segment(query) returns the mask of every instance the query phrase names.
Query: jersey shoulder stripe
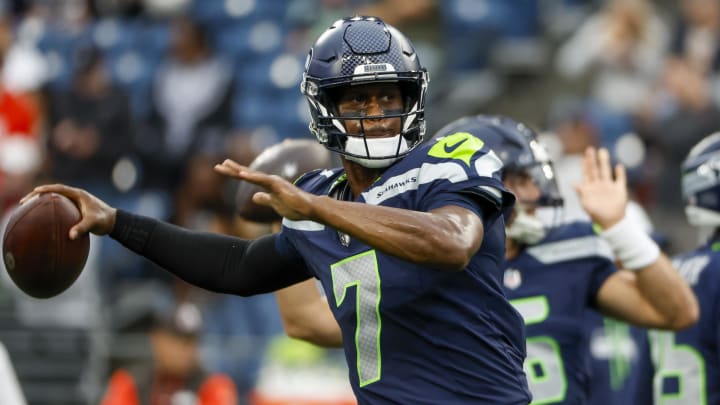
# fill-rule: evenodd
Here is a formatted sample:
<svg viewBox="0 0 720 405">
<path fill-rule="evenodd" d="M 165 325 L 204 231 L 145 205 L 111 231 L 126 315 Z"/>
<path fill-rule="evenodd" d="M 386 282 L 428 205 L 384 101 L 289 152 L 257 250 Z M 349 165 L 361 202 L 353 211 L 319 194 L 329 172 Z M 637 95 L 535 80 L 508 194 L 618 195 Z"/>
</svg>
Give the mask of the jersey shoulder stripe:
<svg viewBox="0 0 720 405">
<path fill-rule="evenodd" d="M 298 221 L 290 220 L 286 218 L 282 218 L 282 225 L 288 228 L 301 231 L 309 231 L 307 232 L 321 231 L 325 229 L 325 227 L 323 224 L 312 221 L 306 220 Z"/>
<path fill-rule="evenodd" d="M 500 172 L 502 168 L 502 162 L 493 152 L 484 147 L 484 142 L 470 134 L 463 133 L 436 139 L 420 146 L 387 170 L 375 185 L 362 194 L 363 199 L 368 203 L 377 205 L 395 197 L 399 197 L 411 192 L 423 192 L 419 189 L 430 187 L 437 191 L 462 192 L 471 192 L 481 194 L 503 206 L 514 200 L 504 188 L 500 179 Z"/>
<path fill-rule="evenodd" d="M 549 230 L 547 238 L 539 244 L 532 246 L 527 249 L 528 254 L 532 256 L 537 260 L 544 264 L 552 264 L 574 260 L 578 260 L 594 258 L 600 258 L 612 261 L 614 260 L 611 248 L 608 243 L 594 233 L 592 226 L 589 222 L 579 221 L 559 226 Z"/>
</svg>

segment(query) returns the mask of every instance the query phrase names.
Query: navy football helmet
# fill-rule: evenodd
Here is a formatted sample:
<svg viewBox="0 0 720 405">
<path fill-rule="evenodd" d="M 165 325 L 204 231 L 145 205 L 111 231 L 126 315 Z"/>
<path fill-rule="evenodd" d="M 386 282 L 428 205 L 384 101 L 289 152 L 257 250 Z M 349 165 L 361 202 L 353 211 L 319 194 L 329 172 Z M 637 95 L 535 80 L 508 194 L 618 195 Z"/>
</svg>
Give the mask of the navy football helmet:
<svg viewBox="0 0 720 405">
<path fill-rule="evenodd" d="M 558 207 L 562 205 L 563 201 L 558 188 L 552 162 L 543 145 L 538 141 L 536 133 L 528 126 L 507 117 L 499 116 L 476 115 L 461 118 L 447 125 L 438 131 L 435 136 L 446 136 L 459 132 L 467 132 L 481 139 L 499 158 L 503 163 L 502 175 L 503 180 L 511 173 L 521 174 L 525 173 L 531 177 L 540 190 L 541 194 L 539 200 L 533 203 L 537 206 Z"/>
<path fill-rule="evenodd" d="M 689 223 L 695 226 L 711 226 L 716 227 L 720 226 L 720 131 L 706 137 L 693 147 L 682 165 L 682 193 L 685 204 L 686 215 Z"/>
<path fill-rule="evenodd" d="M 311 49 L 306 61 L 301 88 L 308 101 L 311 114 L 310 130 L 324 146 L 368 167 L 385 167 L 407 153 L 423 141 L 425 130 L 424 106 L 428 80 L 427 71 L 422 67 L 412 44 L 401 32 L 376 17 L 357 16 L 338 20 L 322 34 Z M 403 96 L 403 111 L 389 112 L 382 116 L 341 116 L 338 111 L 335 91 L 343 86 L 349 86 L 385 82 L 398 83 Z M 401 134 L 397 134 L 395 143 L 381 153 L 373 150 L 368 139 L 362 129 L 360 134 L 348 134 L 345 121 L 352 120 L 362 123 L 368 120 L 397 117 L 402 120 Z M 348 150 L 348 138 L 361 147 Z"/>
<path fill-rule="evenodd" d="M 558 208 L 562 207 L 563 202 L 558 188 L 552 163 L 544 147 L 537 139 L 535 132 L 525 125 L 506 117 L 477 115 L 461 118 L 445 126 L 436 133 L 436 137 L 448 136 L 460 132 L 470 133 L 480 139 L 503 163 L 501 175 L 504 182 L 509 175 L 529 176 L 539 189 L 540 195 L 536 201 L 516 201 L 513 211 L 513 216 L 506 227 L 506 233 L 508 237 L 518 242 L 531 245 L 539 242 L 547 235 L 547 229 L 542 220 L 531 214 L 529 208 L 543 207 Z"/>
</svg>

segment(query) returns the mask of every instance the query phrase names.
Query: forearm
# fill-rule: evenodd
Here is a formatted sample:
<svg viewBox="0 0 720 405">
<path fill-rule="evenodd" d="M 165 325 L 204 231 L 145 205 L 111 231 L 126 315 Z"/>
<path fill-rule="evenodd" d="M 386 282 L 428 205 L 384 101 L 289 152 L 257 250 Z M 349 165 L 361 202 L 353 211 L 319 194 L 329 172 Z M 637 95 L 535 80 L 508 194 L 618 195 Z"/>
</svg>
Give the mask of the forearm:
<svg viewBox="0 0 720 405">
<path fill-rule="evenodd" d="M 114 228 L 110 236 L 131 250 L 147 258 L 178 277 L 194 285 L 211 291 L 246 296 L 273 291 L 309 278 L 307 274 L 299 270 L 297 264 L 284 258 L 275 252 L 272 235 L 253 241 L 247 241 L 229 236 L 191 231 L 166 223 L 149 218 L 118 211 Z"/>
<path fill-rule="evenodd" d="M 638 291 L 642 297 L 652 308 L 653 316 L 661 328 L 670 329 L 682 329 L 694 323 L 697 319 L 699 311 L 696 298 L 689 286 L 665 255 L 661 253 L 656 243 L 642 230 L 626 218 L 599 234 L 609 243 L 614 255 L 624 268 L 634 273 L 634 282 Z"/>
<path fill-rule="evenodd" d="M 662 317 L 665 325 L 669 329 L 682 329 L 694 324 L 699 316 L 699 308 L 696 297 L 686 282 L 665 255 L 661 254 L 655 262 L 636 272 L 637 287 L 645 298 Z"/>
<path fill-rule="evenodd" d="M 483 228 L 480 218 L 466 209 L 454 206 L 445 207 L 429 212 L 423 212 L 351 202 L 340 201 L 327 197 L 316 197 L 323 200 L 315 205 L 314 214 L 316 221 L 328 225 L 388 254 L 413 262 L 425 264 L 448 270 L 462 270 L 482 242 Z"/>
<path fill-rule="evenodd" d="M 342 347 L 342 336 L 339 326 L 328 305 L 327 300 L 322 297 L 315 284 L 315 280 L 310 279 L 278 291 L 274 293 L 278 304 L 286 334 L 290 337 L 307 341 L 323 347 Z"/>
</svg>

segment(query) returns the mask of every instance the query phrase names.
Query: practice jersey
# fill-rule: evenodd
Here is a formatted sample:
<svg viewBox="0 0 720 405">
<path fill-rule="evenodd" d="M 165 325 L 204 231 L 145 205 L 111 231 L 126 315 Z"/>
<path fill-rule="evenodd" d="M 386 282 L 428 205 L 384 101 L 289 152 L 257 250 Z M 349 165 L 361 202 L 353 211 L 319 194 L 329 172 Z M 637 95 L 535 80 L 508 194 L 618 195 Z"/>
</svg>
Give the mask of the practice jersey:
<svg viewBox="0 0 720 405">
<path fill-rule="evenodd" d="M 673 263 L 694 291 L 700 307 L 700 318 L 696 325 L 681 331 L 675 332 L 654 330 L 649 332 L 652 363 L 654 367 L 653 392 L 655 403 L 669 405 L 682 404 L 715 405 L 720 404 L 720 356 L 718 348 L 720 341 L 720 240 L 716 239 L 694 251 L 673 258 Z"/>
<path fill-rule="evenodd" d="M 524 248 L 518 256 L 506 262 L 504 281 L 507 296 L 522 315 L 525 320 L 527 357 L 525 363 L 525 368 L 534 403 L 551 404 L 581 404 L 587 402 L 590 376 L 589 330 L 586 326 L 586 313 L 595 307 L 596 296 L 603 283 L 615 270 L 609 246 L 594 233 L 590 223 L 576 222 L 553 228 L 543 241 L 535 245 Z"/>
<path fill-rule="evenodd" d="M 448 205 L 459 205 L 484 216 L 485 231 L 482 245 L 464 271 L 450 272 L 403 260 L 373 248 L 336 230 L 315 222 L 285 220 L 278 241 L 278 250 L 301 257 L 307 267 L 320 281 L 326 293 L 329 304 L 341 328 L 351 384 L 360 404 L 526 404 L 531 399 L 522 367 L 524 355 L 524 337 L 521 317 L 504 296 L 501 285 L 505 241 L 503 212 L 511 206 L 513 198 L 504 188 L 499 178 L 500 159 L 484 147 L 481 140 L 469 134 L 457 134 L 421 145 L 390 167 L 366 190 L 355 201 L 373 205 L 425 212 Z M 350 193 L 345 175 L 341 169 L 310 172 L 294 183 L 308 192 L 348 200 Z M 481 210 L 478 198 L 486 201 Z"/>
</svg>

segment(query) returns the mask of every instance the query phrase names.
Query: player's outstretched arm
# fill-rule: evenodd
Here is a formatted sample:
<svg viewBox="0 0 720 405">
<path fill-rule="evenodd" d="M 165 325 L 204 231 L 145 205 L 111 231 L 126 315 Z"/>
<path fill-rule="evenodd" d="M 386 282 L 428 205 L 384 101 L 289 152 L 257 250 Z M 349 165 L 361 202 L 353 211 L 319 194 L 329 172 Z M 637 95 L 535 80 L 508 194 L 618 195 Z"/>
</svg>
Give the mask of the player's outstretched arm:
<svg viewBox="0 0 720 405">
<path fill-rule="evenodd" d="M 277 291 L 275 294 L 286 334 L 292 338 L 301 339 L 325 347 L 342 347 L 342 336 L 340 328 L 331 311 L 326 300 L 319 292 L 315 280 L 311 279 Z"/>
<path fill-rule="evenodd" d="M 37 187 L 20 201 L 25 202 L 34 195 L 47 192 L 59 193 L 69 198 L 79 207 L 82 219 L 70 229 L 70 238 L 75 238 L 87 232 L 103 235 L 109 235 L 129 249 L 145 257 L 182 279 L 194 285 L 211 291 L 245 296 L 275 291 L 311 277 L 299 259 L 284 255 L 277 251 L 273 234 L 251 241 L 224 235 L 189 230 L 157 220 L 117 210 L 86 191 L 60 184 Z"/>
<path fill-rule="evenodd" d="M 484 233 L 482 220 L 473 212 L 459 206 L 450 205 L 427 212 L 423 212 L 337 200 L 326 196 L 318 196 L 305 192 L 279 176 L 259 172 L 226 159 L 222 164 L 215 165 L 215 170 L 219 173 L 253 183 L 262 187 L 266 191 L 255 194 L 253 202 L 272 207 L 279 215 L 291 220 L 310 220 L 324 224 L 347 234 L 375 248 L 402 259 L 450 271 L 462 271 L 481 245 Z"/>
<path fill-rule="evenodd" d="M 646 233 L 631 221 L 625 218 L 625 211 L 628 199 L 625 169 L 622 165 L 616 165 L 613 176 L 608 150 L 589 148 L 586 152 L 583 164 L 583 180 L 576 187 L 581 203 L 593 221 L 603 229 L 599 235 L 608 242 L 616 258 L 627 271 L 619 271 L 608 278 L 598 292 L 598 305 L 604 313 L 640 326 L 676 330 L 685 328 L 696 322 L 699 316 L 699 309 L 696 297 L 670 261 Z"/>
</svg>

